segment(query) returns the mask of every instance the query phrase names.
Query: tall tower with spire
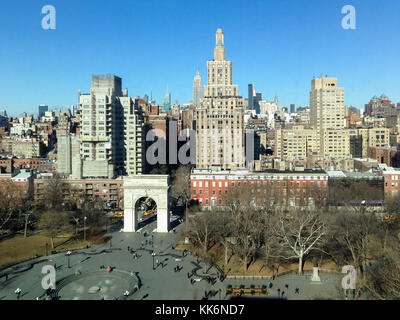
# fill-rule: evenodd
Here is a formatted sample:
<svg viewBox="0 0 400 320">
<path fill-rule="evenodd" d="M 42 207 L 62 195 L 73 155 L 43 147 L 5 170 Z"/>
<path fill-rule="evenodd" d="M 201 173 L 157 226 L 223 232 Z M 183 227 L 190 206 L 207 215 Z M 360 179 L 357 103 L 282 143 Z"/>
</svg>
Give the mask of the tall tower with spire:
<svg viewBox="0 0 400 320">
<path fill-rule="evenodd" d="M 232 62 L 226 60 L 224 42 L 224 35 L 222 29 L 219 28 L 216 33 L 216 44 L 214 50 L 214 59 L 207 62 L 207 84 L 204 88 L 204 97 L 201 101 L 200 107 L 196 109 L 196 113 L 197 151 L 196 155 L 197 159 L 196 167 L 200 169 L 234 169 L 245 168 L 244 137 L 243 98 L 238 95 L 238 86 L 232 84 Z"/>
<path fill-rule="evenodd" d="M 201 100 L 203 97 L 203 88 L 202 79 L 199 73 L 199 69 L 197 66 L 197 70 L 195 78 L 194 76 L 193 87 L 193 103 L 196 108 L 201 106 L 200 105 Z"/>
<path fill-rule="evenodd" d="M 167 88 L 166 92 L 167 91 L 163 98 L 163 110 L 165 111 L 169 111 L 171 107 L 171 94 L 168 89 L 168 85 L 167 84 Z"/>
</svg>

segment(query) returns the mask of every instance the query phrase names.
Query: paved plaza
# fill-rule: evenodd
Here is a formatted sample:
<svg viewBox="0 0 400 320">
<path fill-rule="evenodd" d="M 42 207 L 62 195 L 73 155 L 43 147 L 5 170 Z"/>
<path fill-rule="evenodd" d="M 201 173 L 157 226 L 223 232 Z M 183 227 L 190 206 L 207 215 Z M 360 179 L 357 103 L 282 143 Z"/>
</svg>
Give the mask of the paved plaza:
<svg viewBox="0 0 400 320">
<path fill-rule="evenodd" d="M 43 266 L 48 265 L 56 266 L 56 277 L 57 285 L 56 289 L 50 296 L 62 300 L 109 300 L 116 299 L 139 300 L 143 299 L 158 300 L 199 300 L 203 298 L 207 291 L 209 300 L 228 299 L 225 295 L 226 286 L 230 284 L 235 287 L 243 284 L 247 287 L 266 285 L 269 280 L 240 280 L 226 279 L 221 283 L 217 269 L 208 266 L 195 256 L 188 253 L 184 256 L 181 250 L 174 249 L 177 239 L 177 232 L 161 233 L 154 232 L 157 223 L 153 221 L 136 233 L 124 233 L 117 229 L 110 231 L 111 241 L 101 245 L 94 245 L 90 248 L 73 252 L 69 257 L 64 253 L 39 258 L 0 271 L 0 300 L 11 300 L 18 299 L 15 291 L 18 287 L 22 290 L 19 299 L 24 300 L 46 299 L 47 294 L 42 287 L 42 280 L 45 275 L 41 273 Z M 299 299 L 334 299 L 339 298 L 340 275 L 321 274 L 321 283 L 312 283 L 310 273 L 303 276 L 287 275 L 271 280 L 272 288 L 268 289 L 268 298 Z M 215 278 L 213 285 L 207 281 L 206 276 Z M 284 286 L 288 283 L 288 289 Z M 123 294 L 129 292 L 128 296 Z"/>
</svg>

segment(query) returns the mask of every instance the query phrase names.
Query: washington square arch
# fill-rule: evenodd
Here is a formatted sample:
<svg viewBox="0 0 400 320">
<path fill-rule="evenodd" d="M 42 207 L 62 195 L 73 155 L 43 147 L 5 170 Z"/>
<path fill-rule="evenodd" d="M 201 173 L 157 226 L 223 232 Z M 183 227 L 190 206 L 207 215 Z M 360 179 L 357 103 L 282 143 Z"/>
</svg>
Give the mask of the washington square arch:
<svg viewBox="0 0 400 320">
<path fill-rule="evenodd" d="M 157 232 L 168 232 L 170 226 L 169 203 L 169 196 L 170 180 L 168 175 L 136 175 L 132 176 L 124 176 L 124 225 L 123 232 L 136 232 L 138 228 L 138 206 L 141 199 L 149 200 L 155 205 L 157 213 Z"/>
</svg>

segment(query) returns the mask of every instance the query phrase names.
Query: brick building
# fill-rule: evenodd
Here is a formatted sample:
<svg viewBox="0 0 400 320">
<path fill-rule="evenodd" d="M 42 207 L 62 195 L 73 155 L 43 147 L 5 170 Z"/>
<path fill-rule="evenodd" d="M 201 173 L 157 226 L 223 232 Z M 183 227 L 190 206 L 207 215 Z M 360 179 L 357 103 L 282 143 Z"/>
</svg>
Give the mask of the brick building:
<svg viewBox="0 0 400 320">
<path fill-rule="evenodd" d="M 393 168 L 388 168 L 388 170 L 384 171 L 382 171 L 382 175 L 384 180 L 384 187 L 385 197 L 388 196 L 393 196 L 398 194 L 400 190 L 400 170 L 397 170 Z"/>
<path fill-rule="evenodd" d="M 69 183 L 73 191 L 73 194 L 78 204 L 83 198 L 88 197 L 94 200 L 100 200 L 113 206 L 123 208 L 123 181 L 122 177 L 117 179 L 65 179 L 65 182 Z M 34 180 L 34 198 L 36 202 L 44 196 L 46 186 L 53 177 L 51 173 L 47 174 L 41 174 L 38 178 Z"/>
<path fill-rule="evenodd" d="M 21 201 L 31 196 L 33 192 L 33 178 L 31 170 L 14 170 L 14 173 L 0 173 L 0 192 L 2 196 L 0 200 L 3 205 L 7 205 L 8 207 L 12 207 L 17 204 Z M 11 197 L 5 197 L 4 194 L 9 194 Z"/>
<path fill-rule="evenodd" d="M 228 192 L 229 188 L 250 185 L 257 199 L 258 205 L 262 205 L 261 202 L 270 201 L 270 204 L 293 206 L 311 206 L 317 203 L 324 204 L 327 202 L 328 194 L 328 174 L 322 170 L 288 171 L 268 170 L 264 172 L 250 172 L 246 170 L 228 171 L 218 171 L 195 169 L 191 175 L 191 200 L 197 200 L 200 206 L 208 208 L 219 206 L 223 206 L 224 197 Z"/>
<path fill-rule="evenodd" d="M 384 163 L 388 166 L 390 167 L 394 165 L 395 165 L 395 160 L 397 151 L 397 147 L 368 147 L 367 152 L 367 157 L 370 158 L 375 159 L 380 163 Z"/>
</svg>

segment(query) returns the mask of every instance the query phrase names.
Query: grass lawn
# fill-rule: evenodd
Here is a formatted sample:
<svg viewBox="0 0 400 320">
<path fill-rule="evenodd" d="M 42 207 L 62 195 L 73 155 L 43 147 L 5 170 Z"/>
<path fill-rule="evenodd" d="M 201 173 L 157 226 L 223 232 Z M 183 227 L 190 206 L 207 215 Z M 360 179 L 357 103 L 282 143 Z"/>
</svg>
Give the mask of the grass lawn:
<svg viewBox="0 0 400 320">
<path fill-rule="evenodd" d="M 48 243 L 48 254 L 50 254 L 52 250 L 61 251 L 72 249 L 78 249 L 86 247 L 87 245 L 91 246 L 91 241 L 84 241 L 71 238 L 71 234 L 55 238 L 54 241 L 55 249 L 51 248 L 50 238 L 40 234 L 31 235 L 26 238 L 22 235 L 17 235 L 11 238 L 1 241 L 0 242 L 0 269 L 18 262 L 30 259 L 35 257 L 35 255 L 42 256 L 46 256 L 46 243 Z"/>
</svg>

